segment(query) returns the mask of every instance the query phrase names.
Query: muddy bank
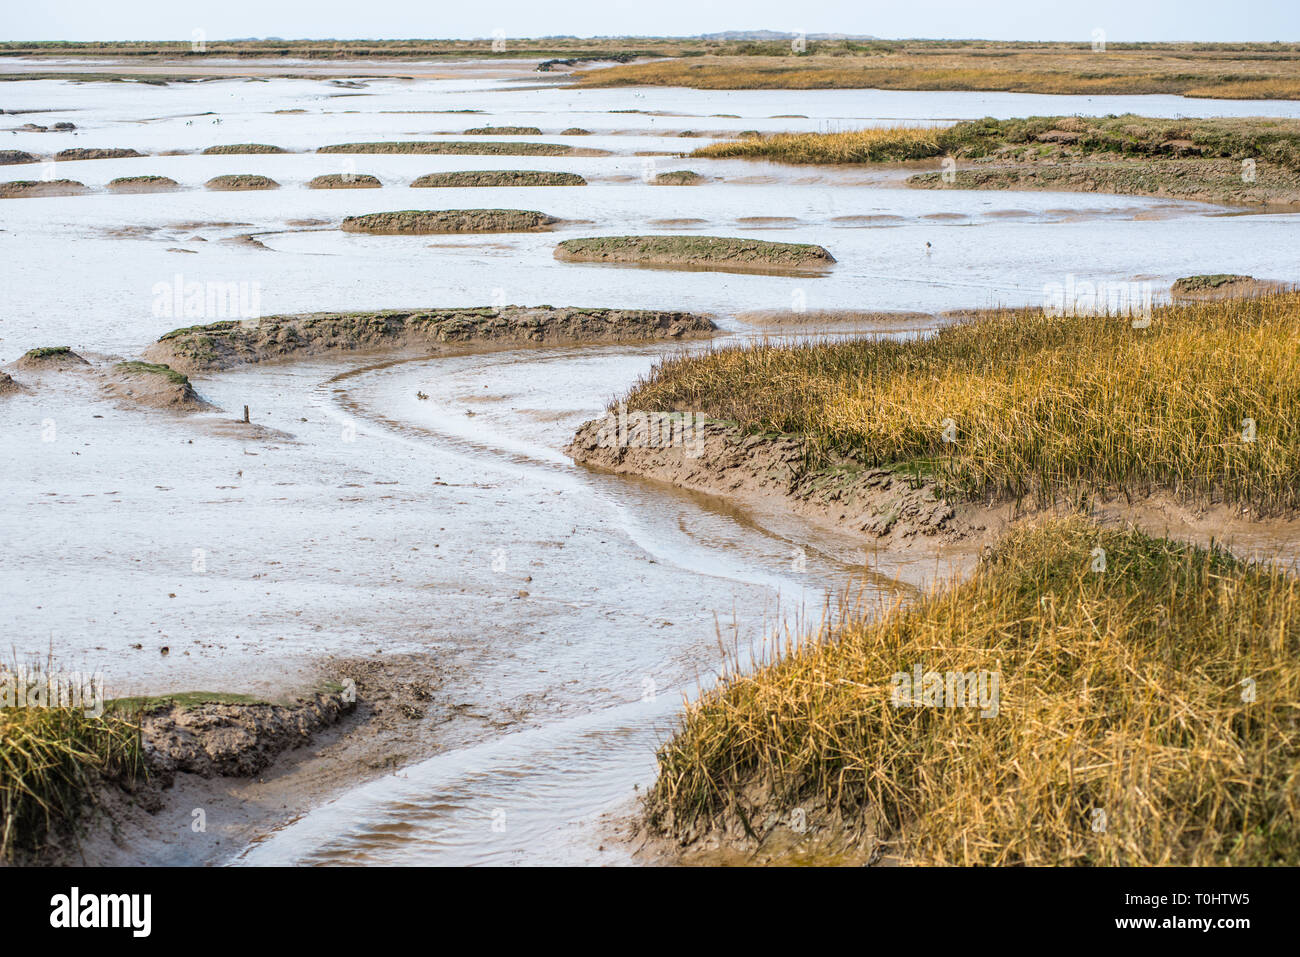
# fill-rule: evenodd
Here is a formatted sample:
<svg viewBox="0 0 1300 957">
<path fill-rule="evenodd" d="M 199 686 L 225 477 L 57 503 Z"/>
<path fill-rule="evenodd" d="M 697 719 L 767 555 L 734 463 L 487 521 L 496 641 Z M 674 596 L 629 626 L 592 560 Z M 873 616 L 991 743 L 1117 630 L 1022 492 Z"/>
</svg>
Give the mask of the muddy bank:
<svg viewBox="0 0 1300 957">
<path fill-rule="evenodd" d="M 1141 196 L 1254 207 L 1300 207 L 1300 173 L 1275 163 L 1259 161 L 1245 173 L 1242 161 L 1227 159 L 1157 159 L 1095 160 L 1007 163 L 1000 157 L 996 162 L 948 172 L 928 172 L 909 177 L 906 182 L 911 187 L 937 189 L 1024 190 L 1090 192 Z"/>
<path fill-rule="evenodd" d="M 215 177 L 205 183 L 205 187 L 210 190 L 225 191 L 276 189 L 281 185 L 268 177 L 252 174 L 228 174 Z"/>
<path fill-rule="evenodd" d="M 0 150 L 0 165 L 14 165 L 34 163 L 39 161 L 39 157 L 26 151 L 16 150 Z"/>
<path fill-rule="evenodd" d="M 459 736 L 489 718 L 510 725 L 518 716 L 486 706 L 466 708 L 461 694 L 443 688 L 444 679 L 459 668 L 425 655 L 404 654 L 367 658 L 328 657 L 321 663 L 312 689 L 280 701 L 262 701 L 238 694 L 191 692 L 120 702 L 131 714 L 143 710 L 142 723 L 151 779 L 128 787 L 103 781 L 92 795 L 97 812 L 80 835 L 65 834 L 32 864 L 196 865 L 228 863 L 240 850 L 312 806 L 323 803 L 345 789 L 423 759 L 462 740 Z M 195 807 L 205 809 L 206 830 L 193 829 Z"/>
<path fill-rule="evenodd" d="M 345 231 L 384 235 L 423 235 L 427 234 L 525 232 L 544 231 L 560 220 L 538 211 L 499 209 L 457 209 L 453 210 L 407 210 L 360 215 L 345 218 L 340 227 Z"/>
<path fill-rule="evenodd" d="M 617 236 L 566 240 L 557 246 L 554 255 L 556 259 L 569 262 L 622 263 L 642 265 L 713 269 L 725 271 L 821 272 L 836 262 L 835 258 L 821 246 L 706 236 Z"/>
<path fill-rule="evenodd" d="M 203 835 L 206 826 L 192 828 L 195 808 L 209 808 L 235 786 L 234 780 L 254 778 L 275 764 L 282 754 L 308 746 L 322 733 L 340 724 L 357 710 L 356 686 L 352 685 L 311 692 L 286 703 L 259 702 L 240 695 L 192 692 L 147 699 L 123 699 L 107 703 L 112 710 L 139 722 L 145 774 L 132 779 L 110 779 L 91 773 L 84 800 L 92 812 L 75 830 L 66 824 L 51 831 L 47 845 L 18 863 L 46 866 L 116 863 L 159 863 L 158 857 L 177 854 L 175 819 L 184 818 L 184 834 Z M 205 863 L 212 849 L 196 835 L 184 863 Z M 258 809 L 247 809 L 245 815 L 258 814 Z"/>
<path fill-rule="evenodd" d="M 731 424 L 709 421 L 685 422 L 679 414 L 629 412 L 624 419 L 615 414 L 582 425 L 565 451 L 575 462 L 618 473 L 648 477 L 691 490 L 720 495 L 777 501 L 795 513 L 825 525 L 866 534 L 873 543 L 896 546 L 920 540 L 951 542 L 965 540 L 988 527 L 991 517 L 977 508 L 950 505 L 940 500 L 932 483 L 921 482 L 901 469 L 864 468 L 846 459 L 825 470 L 810 472 L 805 466 L 807 456 L 804 439 L 791 435 L 768 436 L 746 435 Z"/>
<path fill-rule="evenodd" d="M 351 173 L 344 173 L 340 174 L 325 174 L 315 177 L 307 183 L 307 189 L 340 189 L 379 188 L 383 185 L 378 178 L 372 175 Z"/>
<path fill-rule="evenodd" d="M 352 313 L 323 313 L 270 317 L 248 322 L 230 321 L 179 329 L 165 335 L 145 352 L 145 358 L 191 375 L 247 363 L 302 356 L 376 349 L 434 351 L 441 345 L 463 343 L 559 343 L 669 340 L 710 335 L 716 328 L 708 317 L 690 313 L 661 311 L 508 306 L 498 310 L 488 307 Z"/>
<path fill-rule="evenodd" d="M 77 181 L 64 179 L 41 181 L 15 181 L 0 183 L 0 198 L 30 198 L 79 195 L 90 191 L 85 185 Z"/>
<path fill-rule="evenodd" d="M 584 177 L 571 173 L 522 170 L 492 170 L 488 171 L 465 171 L 434 173 L 419 177 L 410 184 L 413 188 L 438 187 L 564 186 L 583 186 L 588 184 Z"/>
<path fill-rule="evenodd" d="M 143 193 L 169 191 L 179 188 L 179 183 L 169 177 L 157 175 L 147 175 L 143 176 L 121 177 L 110 181 L 108 188 L 114 192 L 131 193 Z"/>
<path fill-rule="evenodd" d="M 355 708 L 355 694 L 351 691 L 337 690 L 316 694 L 289 705 L 254 702 L 190 701 L 195 695 L 185 695 L 182 700 L 164 698 L 144 712 L 141 723 L 149 769 L 167 780 L 178 771 L 208 778 L 216 776 L 251 776 L 267 768 L 279 754 L 307 743 L 316 732 L 335 723 Z"/>
<path fill-rule="evenodd" d="M 582 149 L 556 144 L 520 142 L 464 141 L 394 141 L 390 142 L 368 142 L 337 144 L 318 148 L 317 153 L 415 154 L 428 155 L 446 154 L 457 155 L 521 155 L 544 156 L 579 155 L 583 156 L 608 155 L 606 151 Z"/>
<path fill-rule="evenodd" d="M 818 470 L 808 469 L 805 440 L 798 435 L 747 435 L 731 423 L 683 418 L 682 414 L 626 412 L 626 421 L 616 414 L 584 423 L 564 451 L 577 463 L 620 474 L 634 475 L 691 490 L 790 511 L 828 529 L 864 535 L 864 547 L 894 550 L 920 549 L 969 559 L 1017 520 L 1068 511 L 1070 502 L 1046 509 L 1006 500 L 971 502 L 945 501 L 934 482 L 903 466 L 869 467 L 840 456 Z M 1276 559 L 1277 542 L 1300 542 L 1300 515 L 1261 513 L 1247 506 L 1189 501 L 1168 491 L 1157 490 L 1141 495 L 1097 495 L 1089 500 L 1089 516 L 1106 527 L 1135 526 L 1151 534 L 1208 546 L 1213 540 L 1243 559 Z"/>
</svg>

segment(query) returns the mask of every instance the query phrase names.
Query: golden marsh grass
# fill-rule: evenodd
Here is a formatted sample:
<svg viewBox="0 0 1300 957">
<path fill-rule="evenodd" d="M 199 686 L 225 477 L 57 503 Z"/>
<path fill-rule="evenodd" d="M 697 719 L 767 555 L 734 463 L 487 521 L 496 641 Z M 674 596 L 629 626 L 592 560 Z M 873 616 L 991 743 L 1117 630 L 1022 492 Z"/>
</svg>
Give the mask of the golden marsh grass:
<svg viewBox="0 0 1300 957">
<path fill-rule="evenodd" d="M 1112 44 L 1103 52 L 1093 50 L 1089 44 L 901 41 L 832 49 L 814 46 L 801 56 L 781 49 L 755 50 L 756 55 L 705 55 L 619 65 L 581 73 L 579 84 L 590 87 L 661 85 L 708 89 L 850 89 L 999 91 L 1075 95 L 1171 94 L 1213 98 L 1265 98 L 1292 99 L 1300 97 L 1300 62 L 1293 45 L 1153 44 Z"/>
<path fill-rule="evenodd" d="M 1103 531 L 1078 516 L 1013 530 L 967 581 L 873 620 L 860 616 L 787 650 L 784 658 L 748 676 L 733 675 L 687 708 L 677 733 L 659 752 L 660 775 L 645 803 L 650 826 L 680 838 L 737 816 L 747 822 L 823 801 L 850 822 L 868 819 L 889 853 L 914 864 L 1191 865 L 1300 863 L 1300 734 L 1295 709 L 1300 697 L 1300 581 L 1274 568 L 1242 564 L 1226 554 L 1121 531 Z M 985 671 L 999 676 L 996 715 L 984 717 L 975 707 L 896 707 L 893 677 L 918 668 L 937 673 Z M 1105 549 L 1105 570 L 1097 571 L 1097 549 Z"/>
<path fill-rule="evenodd" d="M 1199 502 L 1228 501 L 1268 512 L 1300 508 L 1300 294 L 1286 292 L 1254 298 L 1154 307 L 1148 328 L 1136 328 L 1128 316 L 1052 316 L 1040 310 L 993 310 L 913 341 L 882 339 L 796 345 L 762 344 L 667 358 L 633 389 L 626 400 L 630 409 L 693 412 L 739 424 L 747 432 L 797 433 L 809 439 L 809 468 L 816 468 L 826 453 L 842 454 L 868 468 L 904 463 L 936 481 L 942 493 L 955 498 L 1033 498 L 1044 504 L 1094 493 L 1139 495 L 1159 489 Z"/>
<path fill-rule="evenodd" d="M 1300 120 L 1255 117 L 1241 118 L 1165 119 L 1126 114 L 1106 117 L 1044 116 L 1000 120 L 989 117 L 933 128 L 897 126 L 824 133 L 793 133 L 746 137 L 701 147 L 691 155 L 706 158 L 761 158 L 780 162 L 838 164 L 922 159 L 947 154 L 957 158 L 990 158 L 1020 163 L 1028 152 L 1036 159 L 1064 160 L 1101 157 L 1156 159 L 1253 159 L 1300 171 Z"/>
<path fill-rule="evenodd" d="M 39 851 L 51 833 L 75 826 L 92 800 L 95 786 L 100 777 L 134 778 L 144 772 L 140 727 L 136 719 L 112 711 L 97 717 L 75 707 L 0 707 L 0 860 L 10 861 L 17 852 Z"/>
</svg>

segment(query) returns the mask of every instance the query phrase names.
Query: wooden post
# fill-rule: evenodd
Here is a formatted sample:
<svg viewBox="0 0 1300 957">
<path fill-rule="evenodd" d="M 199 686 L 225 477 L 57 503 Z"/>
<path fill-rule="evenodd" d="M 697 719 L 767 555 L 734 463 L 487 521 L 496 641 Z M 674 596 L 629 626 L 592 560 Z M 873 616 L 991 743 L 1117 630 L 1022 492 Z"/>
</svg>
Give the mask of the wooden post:
<svg viewBox="0 0 1300 957">
<path fill-rule="evenodd" d="M 248 405 L 244 405 L 243 410 L 243 423 L 249 423 L 250 420 L 249 415 L 249 409 Z"/>
</svg>

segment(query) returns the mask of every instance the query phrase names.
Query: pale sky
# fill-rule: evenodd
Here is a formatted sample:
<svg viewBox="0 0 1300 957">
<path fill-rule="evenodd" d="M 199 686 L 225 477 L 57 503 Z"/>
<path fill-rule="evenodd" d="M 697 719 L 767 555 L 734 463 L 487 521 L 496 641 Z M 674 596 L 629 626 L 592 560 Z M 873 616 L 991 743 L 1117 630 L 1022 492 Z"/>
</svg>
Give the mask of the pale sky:
<svg viewBox="0 0 1300 957">
<path fill-rule="evenodd" d="M 122 0 L 13 0 L 0 23 L 0 40 L 189 40 L 194 29 L 203 29 L 209 40 L 249 37 L 371 39 L 386 38 L 489 38 L 499 28 L 509 37 L 629 35 L 691 35 L 737 29 L 766 29 L 808 33 L 837 32 L 887 37 L 1090 40 L 1094 29 L 1103 29 L 1109 42 L 1153 40 L 1241 41 L 1300 41 L 1300 0 L 1095 0 L 1067 3 L 1050 0 L 828 0 L 798 4 L 787 0 L 605 0 L 477 0 L 466 4 L 435 0 Z"/>
</svg>

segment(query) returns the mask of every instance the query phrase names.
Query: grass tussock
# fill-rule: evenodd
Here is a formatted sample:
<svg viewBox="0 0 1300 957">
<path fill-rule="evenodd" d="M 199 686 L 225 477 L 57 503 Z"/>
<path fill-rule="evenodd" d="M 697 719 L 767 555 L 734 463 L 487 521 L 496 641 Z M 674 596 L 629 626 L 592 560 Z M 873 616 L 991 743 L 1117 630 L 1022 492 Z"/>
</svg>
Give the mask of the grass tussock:
<svg viewBox="0 0 1300 957">
<path fill-rule="evenodd" d="M 951 498 L 1036 497 L 1044 504 L 1093 492 L 1138 494 L 1160 488 L 1186 498 L 1243 503 L 1260 510 L 1300 508 L 1300 293 L 1279 293 L 1252 298 L 1156 307 L 1148 328 L 1136 328 L 1127 316 L 1052 316 L 1036 310 L 994 310 L 916 341 L 866 340 L 798 345 L 761 344 L 664 359 L 625 400 L 634 409 L 695 412 L 736 423 L 749 432 L 801 433 L 809 439 L 809 467 L 816 467 L 825 452 L 843 454 L 870 467 L 917 462 Z"/>
<path fill-rule="evenodd" d="M 748 676 L 732 676 L 688 707 L 676 736 L 659 753 L 660 775 L 645 805 L 652 826 L 677 836 L 699 833 L 737 812 L 737 793 L 766 794 L 765 802 L 739 810 L 749 822 L 821 801 L 851 822 L 868 816 L 876 832 L 905 862 L 938 864 L 1249 865 L 1300 863 L 1300 796 L 1295 777 L 1300 751 L 1294 708 L 1300 697 L 1300 581 L 1276 569 L 1239 563 L 1227 555 L 1129 532 L 1105 531 L 1074 516 L 1012 531 L 966 582 L 870 621 L 857 618 L 787 651 L 783 659 Z M 922 671 L 998 674 L 996 715 L 975 707 L 895 706 L 896 674 L 912 674 Z M 1105 549 L 1105 569 L 1097 571 L 1097 549 Z"/>
<path fill-rule="evenodd" d="M 118 712 L 95 717 L 78 707 L 0 707 L 0 860 L 11 861 L 16 853 L 39 851 L 51 836 L 76 826 L 91 803 L 97 782 L 105 778 L 133 780 L 144 772 L 139 721 Z"/>
</svg>

